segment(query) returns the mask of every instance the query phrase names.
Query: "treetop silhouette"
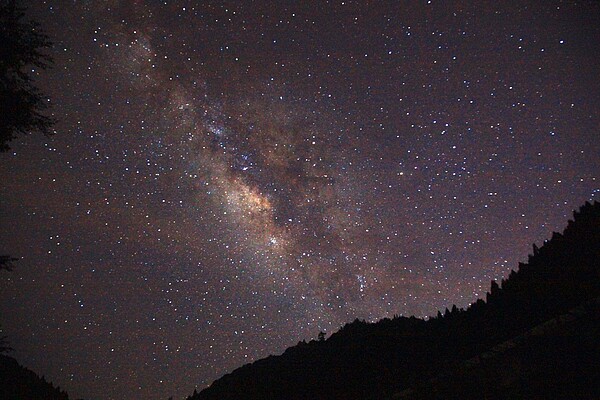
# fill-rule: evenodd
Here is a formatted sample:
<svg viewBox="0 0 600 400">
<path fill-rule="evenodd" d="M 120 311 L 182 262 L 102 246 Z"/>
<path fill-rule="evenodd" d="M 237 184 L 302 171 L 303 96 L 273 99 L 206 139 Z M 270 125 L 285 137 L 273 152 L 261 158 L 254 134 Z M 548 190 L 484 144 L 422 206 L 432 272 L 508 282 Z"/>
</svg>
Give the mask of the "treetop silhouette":
<svg viewBox="0 0 600 400">
<path fill-rule="evenodd" d="M 52 64 L 52 58 L 46 51 L 53 45 L 47 35 L 43 33 L 38 23 L 25 18 L 25 9 L 17 5 L 17 0 L 0 0 L 0 153 L 10 150 L 9 142 L 21 135 L 37 131 L 49 136 L 53 133 L 52 129 L 55 119 L 44 114 L 48 107 L 48 100 L 34 84 L 34 69 L 48 69 Z"/>
</svg>

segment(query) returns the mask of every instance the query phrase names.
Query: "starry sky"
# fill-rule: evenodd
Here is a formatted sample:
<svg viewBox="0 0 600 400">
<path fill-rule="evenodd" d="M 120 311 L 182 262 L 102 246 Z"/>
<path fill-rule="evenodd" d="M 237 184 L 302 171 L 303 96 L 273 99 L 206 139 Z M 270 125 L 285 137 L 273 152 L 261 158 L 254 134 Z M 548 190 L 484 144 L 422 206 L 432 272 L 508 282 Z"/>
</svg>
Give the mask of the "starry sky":
<svg viewBox="0 0 600 400">
<path fill-rule="evenodd" d="M 26 1 L 29 17 L 38 20 L 54 42 L 55 67 L 48 71 L 31 70 L 58 120 L 53 138 L 33 134 L 12 142 L 12 151 L 0 155 L 0 253 L 20 257 L 17 267 L 0 278 L 1 323 L 20 362 L 78 397 L 94 400 L 182 398 L 243 364 L 275 353 L 323 331 L 330 334 L 356 318 L 372 321 L 397 315 L 426 317 L 454 304 L 463 307 L 485 294 L 491 279 L 501 279 L 554 231 L 562 230 L 573 209 L 600 196 L 600 3 L 595 1 L 201 1 L 116 0 L 98 1 L 47 1 Z"/>
</svg>

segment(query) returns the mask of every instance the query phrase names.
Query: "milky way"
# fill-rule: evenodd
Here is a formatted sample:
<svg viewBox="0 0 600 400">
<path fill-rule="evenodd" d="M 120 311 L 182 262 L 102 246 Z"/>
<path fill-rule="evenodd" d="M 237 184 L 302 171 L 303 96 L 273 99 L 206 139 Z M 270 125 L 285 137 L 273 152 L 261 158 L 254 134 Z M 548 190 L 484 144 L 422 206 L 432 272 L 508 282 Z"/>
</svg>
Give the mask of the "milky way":
<svg viewBox="0 0 600 400">
<path fill-rule="evenodd" d="M 13 151 L 0 155 L 2 174 L 0 252 L 22 258 L 13 272 L 1 274 L 0 320 L 19 361 L 79 397 L 98 399 L 183 397 L 237 367 L 324 332 L 329 334 L 356 318 L 372 321 L 399 314 L 425 317 L 454 304 L 463 307 L 486 293 L 491 279 L 502 279 L 538 244 L 565 225 L 571 211 L 599 194 L 600 9 L 598 3 L 521 2 L 516 6 L 455 2 L 196 2 L 115 0 L 86 2 L 30 1 L 28 15 L 38 20 L 53 40 L 54 70 L 32 72 L 49 98 L 57 123 L 54 137 L 28 136 L 12 143 Z"/>
</svg>

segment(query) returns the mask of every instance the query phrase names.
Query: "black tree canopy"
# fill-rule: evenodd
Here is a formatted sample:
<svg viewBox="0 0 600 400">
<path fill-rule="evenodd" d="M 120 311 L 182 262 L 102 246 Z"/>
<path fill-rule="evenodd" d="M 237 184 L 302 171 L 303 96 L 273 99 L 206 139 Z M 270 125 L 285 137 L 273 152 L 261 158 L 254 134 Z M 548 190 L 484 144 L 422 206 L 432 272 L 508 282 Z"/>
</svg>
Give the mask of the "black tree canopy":
<svg viewBox="0 0 600 400">
<path fill-rule="evenodd" d="M 27 134 L 33 131 L 38 131 L 46 135 L 52 134 L 53 119 L 43 113 L 49 107 L 41 91 L 34 85 L 32 74 L 32 68 L 45 69 L 52 65 L 52 58 L 45 52 L 52 44 L 47 35 L 42 32 L 38 23 L 25 19 L 24 9 L 16 4 L 16 0 L 0 0 L 0 152 L 9 150 L 9 142 L 22 134 Z"/>
</svg>

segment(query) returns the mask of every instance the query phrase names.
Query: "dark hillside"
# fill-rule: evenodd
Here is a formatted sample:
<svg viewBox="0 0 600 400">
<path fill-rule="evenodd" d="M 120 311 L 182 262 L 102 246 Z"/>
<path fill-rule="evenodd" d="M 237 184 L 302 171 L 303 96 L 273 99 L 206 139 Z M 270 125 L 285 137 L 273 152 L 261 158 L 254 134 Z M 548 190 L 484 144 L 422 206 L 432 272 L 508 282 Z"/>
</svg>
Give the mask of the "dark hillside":
<svg viewBox="0 0 600 400">
<path fill-rule="evenodd" d="M 472 358 L 467 360 L 431 379 L 420 382 L 414 386 L 393 395 L 392 399 L 432 400 L 453 398 L 468 399 L 525 399 L 529 398 L 552 399 L 596 399 L 600 398 L 600 296 L 580 305 L 566 313 L 545 322 L 518 336 L 501 343 Z"/>
<path fill-rule="evenodd" d="M 0 399 L 5 400 L 69 400 L 68 394 L 45 380 L 30 370 L 22 366 L 13 358 L 4 355 L 0 355 Z"/>
<path fill-rule="evenodd" d="M 522 264 L 498 285 L 493 281 L 485 302 L 479 299 L 466 310 L 455 307 L 427 321 L 415 318 L 386 319 L 373 324 L 358 321 L 348 324 L 325 341 L 300 342 L 280 356 L 270 357 L 242 367 L 216 381 L 208 389 L 189 397 L 194 400 L 215 399 L 377 399 L 389 397 L 414 398 L 469 398 L 468 389 L 475 393 L 472 398 L 501 398 L 500 389 L 522 398 L 560 398 L 572 396 L 579 398 L 600 398 L 598 372 L 600 365 L 598 307 L 597 299 L 600 295 L 600 203 L 586 204 L 575 215 L 562 234 L 556 233 L 539 248 L 535 246 L 526 264 Z M 486 354 L 493 354 L 493 362 L 484 364 L 472 361 L 486 359 Z M 504 383 L 493 386 L 488 376 L 497 376 Z M 555 321 L 567 321 L 572 312 L 579 316 L 568 323 L 559 324 Z M 454 384 L 441 385 L 447 376 L 452 377 Z M 514 374 L 504 380 L 506 370 L 514 370 Z M 544 334 L 532 335 L 536 330 Z"/>
</svg>

